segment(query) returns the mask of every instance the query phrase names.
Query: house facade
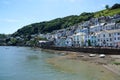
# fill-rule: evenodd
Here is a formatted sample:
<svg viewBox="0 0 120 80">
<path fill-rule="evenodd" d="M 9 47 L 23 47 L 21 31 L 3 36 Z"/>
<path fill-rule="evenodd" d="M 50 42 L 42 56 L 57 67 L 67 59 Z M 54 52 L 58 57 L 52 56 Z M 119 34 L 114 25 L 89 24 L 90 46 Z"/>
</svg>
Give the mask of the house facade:
<svg viewBox="0 0 120 80">
<path fill-rule="evenodd" d="M 85 40 L 85 33 L 81 32 L 78 33 L 73 35 L 73 46 L 79 47 L 84 46 Z"/>
<path fill-rule="evenodd" d="M 120 29 L 116 30 L 108 30 L 102 31 L 97 34 L 96 41 L 98 46 L 109 47 L 120 47 Z"/>
<path fill-rule="evenodd" d="M 65 41 L 66 48 L 67 47 L 72 47 L 73 45 L 73 37 L 72 36 L 68 36 Z"/>
<path fill-rule="evenodd" d="M 102 31 L 97 34 L 97 45 L 99 46 L 106 47 L 110 47 L 114 46 L 113 41 L 114 43 L 113 37 L 114 37 L 112 33 L 110 31 L 104 30 L 106 31 Z"/>
<path fill-rule="evenodd" d="M 118 30 L 114 30 L 114 34 L 113 32 L 114 38 L 114 47 L 118 48 L 119 47 L 120 49 L 120 29 Z"/>
<path fill-rule="evenodd" d="M 47 39 L 50 40 L 54 40 L 55 46 L 65 47 L 69 47 L 73 46 L 77 47 L 88 46 L 93 46 L 110 47 L 120 47 L 120 15 L 116 15 L 114 16 L 110 16 L 106 17 L 104 16 L 97 18 L 93 18 L 87 21 L 85 21 L 70 27 L 65 29 L 57 30 L 52 33 L 50 33 L 46 34 Z"/>
</svg>

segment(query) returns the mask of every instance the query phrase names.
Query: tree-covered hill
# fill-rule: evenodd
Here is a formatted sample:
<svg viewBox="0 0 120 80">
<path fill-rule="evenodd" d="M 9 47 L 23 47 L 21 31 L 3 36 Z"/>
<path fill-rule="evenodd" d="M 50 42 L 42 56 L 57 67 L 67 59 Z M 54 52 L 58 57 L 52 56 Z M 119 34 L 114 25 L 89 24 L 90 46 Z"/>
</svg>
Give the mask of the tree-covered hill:
<svg viewBox="0 0 120 80">
<path fill-rule="evenodd" d="M 28 35 L 42 33 L 46 33 L 51 32 L 55 30 L 59 30 L 60 29 L 69 27 L 84 21 L 86 21 L 94 17 L 107 16 L 112 16 L 116 14 L 120 14 L 120 4 L 114 4 L 113 6 L 109 8 L 107 5 L 107 8 L 104 10 L 92 13 L 87 13 L 85 12 L 79 15 L 73 15 L 62 18 L 58 18 L 50 21 L 46 21 L 38 23 L 36 23 L 25 26 L 17 31 L 18 32 L 13 33 L 12 36 L 13 36 Z"/>
</svg>

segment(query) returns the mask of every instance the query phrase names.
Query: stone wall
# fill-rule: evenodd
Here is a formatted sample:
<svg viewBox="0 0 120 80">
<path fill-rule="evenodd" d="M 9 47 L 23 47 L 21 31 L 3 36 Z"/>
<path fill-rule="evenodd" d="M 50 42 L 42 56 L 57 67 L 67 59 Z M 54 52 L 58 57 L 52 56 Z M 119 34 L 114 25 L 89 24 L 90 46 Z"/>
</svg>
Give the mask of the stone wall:
<svg viewBox="0 0 120 80">
<path fill-rule="evenodd" d="M 120 49 L 116 49 L 106 48 L 85 48 L 75 47 L 77 48 L 73 47 L 59 47 L 49 46 L 51 47 L 47 46 L 45 47 L 41 47 L 44 49 L 49 49 L 63 51 L 69 51 L 78 52 L 91 53 L 105 54 L 113 54 L 120 55 Z"/>
</svg>

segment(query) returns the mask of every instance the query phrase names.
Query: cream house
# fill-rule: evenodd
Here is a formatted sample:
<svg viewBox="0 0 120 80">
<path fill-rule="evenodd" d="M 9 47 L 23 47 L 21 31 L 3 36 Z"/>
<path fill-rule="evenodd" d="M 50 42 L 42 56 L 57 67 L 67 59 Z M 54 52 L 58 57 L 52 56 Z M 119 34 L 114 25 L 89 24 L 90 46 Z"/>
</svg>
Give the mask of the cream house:
<svg viewBox="0 0 120 80">
<path fill-rule="evenodd" d="M 81 32 L 74 34 L 73 37 L 73 46 L 78 46 L 76 47 L 84 46 L 85 40 L 85 33 Z"/>
</svg>

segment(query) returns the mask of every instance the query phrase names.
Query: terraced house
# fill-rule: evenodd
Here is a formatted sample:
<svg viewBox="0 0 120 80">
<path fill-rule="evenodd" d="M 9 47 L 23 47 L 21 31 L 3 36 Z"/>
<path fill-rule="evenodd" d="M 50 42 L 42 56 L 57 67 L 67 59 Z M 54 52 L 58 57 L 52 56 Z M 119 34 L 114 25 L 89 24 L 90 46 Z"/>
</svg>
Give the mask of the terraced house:
<svg viewBox="0 0 120 80">
<path fill-rule="evenodd" d="M 64 47 L 80 47 L 89 46 L 98 47 L 96 46 L 103 47 L 109 47 L 120 48 L 120 15 L 115 15 L 111 17 L 110 16 L 106 17 L 103 16 L 99 18 L 93 18 L 88 21 L 83 22 L 66 29 L 62 29 L 57 31 L 53 34 L 51 34 L 55 36 L 54 37 L 50 37 L 49 35 L 50 40 L 51 38 L 55 38 L 51 40 L 54 40 L 55 46 Z"/>
</svg>

